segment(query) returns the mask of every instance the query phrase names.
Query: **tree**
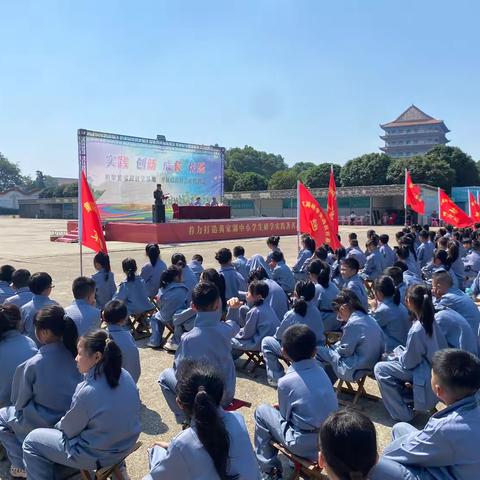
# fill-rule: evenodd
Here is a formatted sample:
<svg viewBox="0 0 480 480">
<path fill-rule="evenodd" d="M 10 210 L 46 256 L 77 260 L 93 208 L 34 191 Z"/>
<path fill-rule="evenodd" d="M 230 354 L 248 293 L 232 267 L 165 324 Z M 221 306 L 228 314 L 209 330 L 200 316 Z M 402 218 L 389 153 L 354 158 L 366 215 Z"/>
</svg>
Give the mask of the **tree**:
<svg viewBox="0 0 480 480">
<path fill-rule="evenodd" d="M 348 161 L 341 169 L 340 177 L 342 186 L 376 185 L 384 185 L 388 183 L 386 177 L 388 168 L 392 160 L 386 154 L 370 153 L 371 154 L 366 154 Z"/>
<path fill-rule="evenodd" d="M 236 180 L 233 186 L 233 191 L 250 191 L 267 190 L 267 180 L 263 176 L 253 172 L 247 172 L 239 175 Z"/>
<path fill-rule="evenodd" d="M 41 189 L 42 189 L 46 188 L 44 175 L 42 171 L 36 171 L 36 177 L 33 183 L 34 188 Z"/>
<path fill-rule="evenodd" d="M 321 163 L 323 164 L 316 165 L 310 168 L 304 173 L 302 177 L 304 182 L 307 187 L 316 188 L 325 188 L 329 186 L 329 180 L 330 176 L 331 164 L 325 163 Z M 340 165 L 333 165 L 334 175 L 337 183 L 340 176 L 341 169 Z"/>
<path fill-rule="evenodd" d="M 407 167 L 412 177 L 412 181 L 416 184 L 422 183 L 442 188 L 449 191 L 455 180 L 456 175 L 455 171 L 448 163 L 443 160 L 429 158 L 425 156 L 416 156 L 408 159 L 398 159 L 392 160 L 387 173 L 387 182 L 394 184 L 403 184 L 405 181 L 405 170 Z"/>
<path fill-rule="evenodd" d="M 268 183 L 268 190 L 283 190 L 292 189 L 296 188 L 296 185 L 298 177 L 298 173 L 292 169 L 284 171 L 279 171 L 274 173 Z"/>
<path fill-rule="evenodd" d="M 238 177 L 239 173 L 234 171 L 234 170 L 229 169 L 225 169 L 224 172 L 224 191 L 226 192 L 230 192 L 233 190 L 233 186 L 235 182 L 235 181 Z"/>
<path fill-rule="evenodd" d="M 455 171 L 456 175 L 452 186 L 464 186 L 477 185 L 480 181 L 479 173 L 475 163 L 471 156 L 467 154 L 457 147 L 452 147 L 443 145 L 439 145 L 430 150 L 425 156 L 426 158 L 434 160 L 442 160 L 450 165 L 451 168 Z"/>
<path fill-rule="evenodd" d="M 316 166 L 314 163 L 310 162 L 298 162 L 292 166 L 291 170 L 294 170 L 297 174 L 301 174 L 305 172 L 309 169 Z"/>
<path fill-rule="evenodd" d="M 225 157 L 226 164 L 226 168 L 242 173 L 251 172 L 264 176 L 267 178 L 271 177 L 276 171 L 285 170 L 288 168 L 282 156 L 255 150 L 254 147 L 246 146 L 243 148 L 234 148 L 227 150 Z"/>
<path fill-rule="evenodd" d="M 24 186 L 24 177 L 22 177 L 20 169 L 18 165 L 9 161 L 4 155 L 0 153 L 0 191 L 4 191 L 12 188 Z"/>
</svg>

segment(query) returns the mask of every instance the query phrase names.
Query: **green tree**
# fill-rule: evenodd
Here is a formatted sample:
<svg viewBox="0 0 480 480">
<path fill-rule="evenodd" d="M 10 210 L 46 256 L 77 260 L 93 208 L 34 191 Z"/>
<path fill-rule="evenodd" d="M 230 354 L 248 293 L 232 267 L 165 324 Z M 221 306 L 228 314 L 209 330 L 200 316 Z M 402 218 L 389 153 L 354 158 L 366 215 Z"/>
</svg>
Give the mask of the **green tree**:
<svg viewBox="0 0 480 480">
<path fill-rule="evenodd" d="M 301 174 L 305 172 L 311 168 L 316 166 L 314 163 L 310 162 L 298 162 L 292 166 L 291 169 L 299 174 Z"/>
<path fill-rule="evenodd" d="M 453 147 L 442 145 L 440 145 L 435 147 L 425 154 L 425 157 L 432 160 L 441 160 L 449 164 L 451 168 L 455 171 L 456 175 L 454 182 L 452 186 L 464 186 L 477 185 L 480 181 L 480 176 L 475 162 L 470 155 L 467 154 L 457 147 Z"/>
<path fill-rule="evenodd" d="M 264 176 L 267 178 L 271 177 L 276 171 L 285 170 L 288 168 L 282 156 L 255 150 L 253 147 L 247 146 L 243 148 L 234 148 L 227 150 L 225 157 L 226 168 L 242 173 L 251 172 Z"/>
<path fill-rule="evenodd" d="M 409 170 L 413 182 L 417 184 L 421 183 L 440 187 L 446 190 L 450 190 L 454 183 L 456 175 L 455 171 L 448 163 L 443 160 L 429 158 L 425 156 L 416 156 L 408 159 L 398 159 L 392 160 L 387 173 L 387 182 L 394 184 L 403 184 L 405 181 L 405 168 Z"/>
<path fill-rule="evenodd" d="M 342 186 L 376 185 L 384 185 L 388 183 L 386 177 L 388 168 L 392 160 L 386 154 L 370 153 L 371 154 L 366 154 L 348 161 L 341 169 L 340 176 Z"/>
<path fill-rule="evenodd" d="M 325 163 L 321 163 L 323 164 L 316 165 L 310 168 L 305 172 L 302 177 L 304 182 L 306 186 L 313 188 L 324 188 L 328 187 L 329 183 L 331 164 Z M 340 177 L 341 167 L 342 166 L 334 164 L 333 167 L 334 174 L 337 184 Z"/>
<path fill-rule="evenodd" d="M 238 177 L 239 173 L 233 170 L 229 169 L 225 169 L 224 172 L 224 191 L 226 192 L 230 192 L 233 190 L 233 186 L 235 182 L 235 181 Z"/>
<path fill-rule="evenodd" d="M 250 191 L 267 190 L 267 181 L 265 177 L 256 173 L 252 172 L 247 172 L 239 175 L 236 180 L 233 186 L 233 191 Z"/>
<path fill-rule="evenodd" d="M 270 179 L 268 183 L 268 190 L 283 190 L 292 189 L 296 188 L 296 185 L 298 177 L 298 173 L 292 169 L 287 170 L 275 172 Z"/>
<path fill-rule="evenodd" d="M 42 171 L 36 171 L 36 177 L 33 183 L 34 188 L 41 189 L 42 189 L 46 188 L 45 179 L 45 177 Z"/>
<path fill-rule="evenodd" d="M 25 185 L 24 177 L 22 177 L 20 169 L 18 165 L 9 161 L 4 155 L 0 153 L 0 191 L 4 191 L 13 188 L 17 187 L 21 187 Z"/>
</svg>

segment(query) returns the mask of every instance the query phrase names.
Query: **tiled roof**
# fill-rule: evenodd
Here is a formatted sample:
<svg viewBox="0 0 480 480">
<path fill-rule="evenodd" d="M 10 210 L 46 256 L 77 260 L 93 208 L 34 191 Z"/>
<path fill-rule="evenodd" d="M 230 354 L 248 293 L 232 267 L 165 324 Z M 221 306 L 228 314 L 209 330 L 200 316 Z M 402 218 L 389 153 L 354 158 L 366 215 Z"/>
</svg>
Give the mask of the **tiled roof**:
<svg viewBox="0 0 480 480">
<path fill-rule="evenodd" d="M 407 126 L 412 125 L 439 124 L 443 124 L 443 120 L 438 120 L 428 115 L 413 104 L 405 110 L 400 116 L 393 121 L 385 124 L 382 124 L 381 127 Z"/>
</svg>

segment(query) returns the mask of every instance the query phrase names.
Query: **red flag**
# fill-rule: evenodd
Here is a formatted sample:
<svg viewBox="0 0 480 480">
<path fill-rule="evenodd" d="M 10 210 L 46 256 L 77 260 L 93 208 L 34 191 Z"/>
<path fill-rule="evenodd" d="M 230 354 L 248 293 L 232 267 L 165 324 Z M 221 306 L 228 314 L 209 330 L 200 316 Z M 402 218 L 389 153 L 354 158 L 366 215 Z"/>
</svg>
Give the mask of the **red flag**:
<svg viewBox="0 0 480 480">
<path fill-rule="evenodd" d="M 470 214 L 472 225 L 476 223 L 480 223 L 480 206 L 475 199 L 475 198 L 472 192 L 469 192 L 469 206 Z"/>
<path fill-rule="evenodd" d="M 97 252 L 101 251 L 108 254 L 99 212 L 86 178 L 85 174 L 82 170 L 81 177 L 81 197 L 82 219 L 82 227 L 81 231 L 82 236 L 81 241 L 82 245 L 91 249 Z"/>
<path fill-rule="evenodd" d="M 336 185 L 334 177 L 333 166 L 331 166 L 327 204 L 327 213 L 334 233 L 337 235 L 339 230 L 338 225 L 338 213 L 337 192 Z"/>
<path fill-rule="evenodd" d="M 460 228 L 469 227 L 472 223 L 472 219 L 461 209 L 453 202 L 443 190 L 439 189 L 439 215 L 440 219 L 449 224 L 455 227 Z"/>
<path fill-rule="evenodd" d="M 335 250 L 341 247 L 341 245 L 335 232 L 334 232 L 329 219 L 327 215 L 307 188 L 299 180 L 298 185 L 298 196 L 297 200 L 298 204 L 298 228 L 300 232 L 310 234 L 317 244 L 317 245 L 328 244 Z"/>
<path fill-rule="evenodd" d="M 412 210 L 416 212 L 421 215 L 425 215 L 425 203 L 421 197 L 421 190 L 419 186 L 413 184 L 408 170 L 405 170 L 405 207 L 410 206 Z"/>
</svg>

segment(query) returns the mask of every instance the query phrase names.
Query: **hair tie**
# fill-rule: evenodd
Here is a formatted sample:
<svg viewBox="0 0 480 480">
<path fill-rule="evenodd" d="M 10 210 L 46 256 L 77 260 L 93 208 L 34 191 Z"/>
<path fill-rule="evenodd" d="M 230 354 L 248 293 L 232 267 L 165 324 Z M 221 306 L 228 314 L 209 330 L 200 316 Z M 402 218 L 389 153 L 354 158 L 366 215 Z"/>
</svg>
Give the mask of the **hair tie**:
<svg viewBox="0 0 480 480">
<path fill-rule="evenodd" d="M 426 292 L 423 297 L 425 299 L 423 300 L 428 300 L 428 295 Z"/>
<path fill-rule="evenodd" d="M 198 387 L 197 394 L 201 392 L 204 393 L 206 393 L 205 386 L 203 385 L 201 385 Z"/>
<path fill-rule="evenodd" d="M 105 341 L 105 348 L 111 341 L 112 343 L 113 339 L 109 337 L 107 337 Z"/>
</svg>

